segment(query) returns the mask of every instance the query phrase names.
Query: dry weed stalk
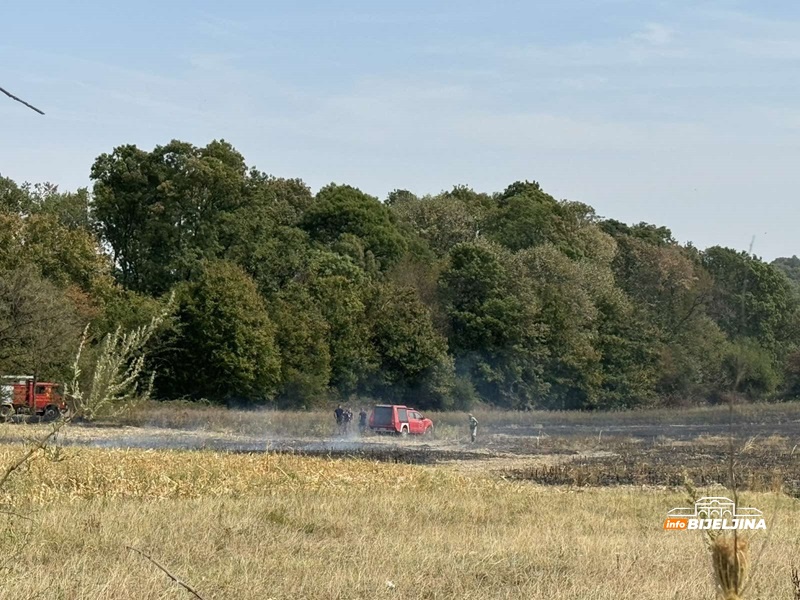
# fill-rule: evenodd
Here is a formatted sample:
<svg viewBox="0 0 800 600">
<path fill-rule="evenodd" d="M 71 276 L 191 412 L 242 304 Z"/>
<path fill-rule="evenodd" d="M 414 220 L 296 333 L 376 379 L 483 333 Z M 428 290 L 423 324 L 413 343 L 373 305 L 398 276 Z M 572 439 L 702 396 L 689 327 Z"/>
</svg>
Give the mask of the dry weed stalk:
<svg viewBox="0 0 800 600">
<path fill-rule="evenodd" d="M 204 598 L 191 586 L 177 577 L 166 568 L 148 554 L 136 548 L 130 546 L 126 546 L 127 549 L 140 555 L 149 561 L 168 576 L 172 581 L 186 590 L 199 600 L 204 600 Z"/>
<path fill-rule="evenodd" d="M 45 114 L 43 111 L 1 87 L 0 88 L 0 93 L 4 94 L 13 100 L 20 103 L 41 115 Z"/>
<path fill-rule="evenodd" d="M 797 568 L 793 566 L 791 572 L 791 577 L 793 588 L 793 596 L 794 600 L 800 600 L 800 574 L 797 569 Z"/>
<path fill-rule="evenodd" d="M 13 473 L 31 461 L 38 452 L 44 450 L 48 444 L 57 434 L 67 421 L 66 418 L 54 424 L 50 432 L 40 439 L 36 441 L 19 457 L 7 466 L 0 477 L 0 489 L 4 486 Z"/>
<path fill-rule="evenodd" d="M 748 572 L 749 564 L 748 541 L 738 536 L 716 535 L 710 543 L 714 575 L 721 600 L 741 600 L 741 595 Z"/>
</svg>

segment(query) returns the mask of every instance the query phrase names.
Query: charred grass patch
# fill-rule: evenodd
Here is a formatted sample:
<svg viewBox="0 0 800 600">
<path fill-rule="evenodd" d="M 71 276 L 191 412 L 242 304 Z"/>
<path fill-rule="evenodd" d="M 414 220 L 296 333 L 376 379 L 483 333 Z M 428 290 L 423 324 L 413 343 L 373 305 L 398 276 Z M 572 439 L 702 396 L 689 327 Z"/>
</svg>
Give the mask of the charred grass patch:
<svg viewBox="0 0 800 600">
<path fill-rule="evenodd" d="M 503 470 L 502 475 L 509 479 L 551 485 L 586 486 L 606 486 L 635 485 L 681 487 L 688 481 L 697 487 L 721 485 L 730 487 L 728 463 L 728 440 L 723 437 L 701 438 L 690 441 L 657 440 L 650 442 L 639 440 L 608 440 L 604 443 L 586 440 L 582 446 L 594 449 L 559 464 L 541 465 Z M 755 491 L 782 491 L 795 498 L 800 498 L 800 456 L 795 445 L 787 438 L 774 436 L 769 438 L 753 438 L 737 443 L 735 470 L 739 489 Z"/>
</svg>

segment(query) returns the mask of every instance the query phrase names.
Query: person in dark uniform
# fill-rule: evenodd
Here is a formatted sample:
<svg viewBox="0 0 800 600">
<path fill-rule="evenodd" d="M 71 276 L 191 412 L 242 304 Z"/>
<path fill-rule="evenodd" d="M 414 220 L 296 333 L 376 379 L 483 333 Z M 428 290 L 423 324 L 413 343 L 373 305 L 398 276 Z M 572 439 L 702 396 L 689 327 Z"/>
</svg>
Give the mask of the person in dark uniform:
<svg viewBox="0 0 800 600">
<path fill-rule="evenodd" d="M 339 433 L 342 433 L 345 412 L 340 403 L 334 411 L 335 418 L 338 429 L 339 429 Z"/>
<path fill-rule="evenodd" d="M 361 435 L 365 434 L 367 427 L 367 422 L 368 414 L 365 408 L 362 408 L 359 414 L 359 428 Z"/>
<path fill-rule="evenodd" d="M 343 425 L 345 434 L 349 433 L 350 424 L 353 418 L 353 412 L 349 407 L 345 409 L 343 416 Z"/>
</svg>

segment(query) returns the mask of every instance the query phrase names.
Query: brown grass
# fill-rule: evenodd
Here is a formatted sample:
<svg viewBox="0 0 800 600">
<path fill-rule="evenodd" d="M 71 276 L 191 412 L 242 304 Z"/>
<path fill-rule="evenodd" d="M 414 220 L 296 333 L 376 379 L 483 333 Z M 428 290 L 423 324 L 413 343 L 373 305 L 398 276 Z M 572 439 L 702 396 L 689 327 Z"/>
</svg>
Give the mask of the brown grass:
<svg viewBox="0 0 800 600">
<path fill-rule="evenodd" d="M 681 493 L 624 487 L 583 490 L 500 481 L 481 475 L 467 476 L 440 468 L 280 455 L 236 455 L 205 452 L 131 451 L 74 448 L 61 451 L 55 462 L 40 458 L 13 479 L 4 499 L 34 521 L 7 516 L 0 542 L 3 576 L 0 598 L 127 599 L 186 597 L 186 593 L 145 561 L 124 548 L 128 545 L 144 550 L 197 589 L 206 599 L 383 598 L 456 599 L 519 598 L 590 598 L 597 600 L 678 598 L 696 600 L 712 598 L 715 590 L 700 532 L 667 532 L 661 528 L 666 511 L 686 503 Z M 751 593 L 753 598 L 791 597 L 789 565 L 800 549 L 794 526 L 800 514 L 797 503 L 783 496 L 747 494 L 741 502 L 780 514 Z M 18 445 L 0 445 L 0 464 L 5 464 L 22 449 Z"/>
</svg>

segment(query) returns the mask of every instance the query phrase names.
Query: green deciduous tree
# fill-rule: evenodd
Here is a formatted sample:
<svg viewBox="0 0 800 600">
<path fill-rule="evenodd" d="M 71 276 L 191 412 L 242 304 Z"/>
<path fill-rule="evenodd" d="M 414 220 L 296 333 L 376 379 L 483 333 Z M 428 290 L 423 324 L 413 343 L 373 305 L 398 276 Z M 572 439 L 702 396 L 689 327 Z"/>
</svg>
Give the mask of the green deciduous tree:
<svg viewBox="0 0 800 600">
<path fill-rule="evenodd" d="M 331 357 L 328 343 L 329 337 L 329 326 L 318 303 L 302 284 L 292 283 L 278 293 L 271 303 L 270 310 L 272 319 L 276 325 L 276 341 L 281 357 L 280 385 L 278 395 L 278 401 L 287 406 L 312 406 L 325 400 L 331 375 Z"/>
<path fill-rule="evenodd" d="M 322 250 L 316 252 L 311 260 L 307 277 L 310 292 L 319 306 L 327 325 L 327 341 L 330 352 L 331 375 L 330 382 L 333 389 L 340 394 L 350 394 L 360 390 L 378 367 L 377 351 L 370 343 L 370 333 L 366 313 L 367 275 L 348 257 Z"/>
<path fill-rule="evenodd" d="M 246 164 L 243 156 L 223 140 L 201 147 L 176 140 L 148 151 L 126 144 L 98 157 L 92 169 L 93 191 L 62 192 L 53 184 L 20 185 L 0 176 L 0 273 L 7 297 L 1 318 L 13 319 L 8 298 L 18 295 L 30 314 L 52 313 L 65 323 L 90 323 L 90 339 L 148 323 L 174 288 L 179 306 L 166 331 L 151 342 L 148 365 L 163 373 L 158 382 L 160 395 L 273 402 L 281 406 L 308 406 L 357 392 L 441 409 L 480 401 L 512 408 L 540 407 L 598 409 L 701 402 L 733 392 L 761 399 L 800 396 L 800 326 L 799 259 L 777 259 L 772 266 L 748 254 L 716 247 L 703 251 L 677 242 L 668 228 L 646 223 L 630 225 L 600 218 L 587 204 L 554 198 L 535 181 L 516 181 L 497 194 L 479 193 L 464 184 L 430 197 L 395 189 L 384 203 L 352 186 L 330 184 L 315 194 L 301 180 L 276 178 Z M 19 368 L 57 373 L 67 364 L 56 351 L 50 367 L 19 361 Z"/>
<path fill-rule="evenodd" d="M 727 389 L 744 394 L 752 399 L 768 397 L 775 392 L 780 382 L 780 375 L 776 367 L 774 356 L 764 347 L 755 340 L 747 338 L 740 338 L 729 344 L 723 360 L 727 382 Z"/>
<path fill-rule="evenodd" d="M 783 272 L 796 289 L 800 292 L 800 259 L 795 254 L 791 257 L 781 257 L 774 260 L 770 264 Z"/>
<path fill-rule="evenodd" d="M 368 318 L 371 324 L 371 343 L 376 349 L 380 365 L 376 378 L 374 392 L 385 398 L 411 402 L 422 407 L 446 407 L 451 401 L 452 364 L 447 361 L 447 341 L 435 329 L 431 319 L 431 313 L 419 299 L 414 289 L 385 284 L 377 286 L 371 297 L 368 310 Z"/>
<path fill-rule="evenodd" d="M 777 269 L 746 253 L 718 247 L 711 247 L 702 254 L 703 264 L 715 281 L 709 304 L 709 314 L 731 338 L 747 337 L 755 340 L 772 351 L 776 351 L 779 345 L 789 341 L 787 337 L 793 332 L 795 316 L 798 309 L 798 299 L 785 275 Z"/>
<path fill-rule="evenodd" d="M 56 378 L 66 373 L 70 361 L 78 344 L 82 325 L 78 311 L 62 289 L 43 279 L 35 268 L 29 266 L 11 270 L 0 270 L 0 373 L 27 374 L 40 378 Z"/>
<path fill-rule="evenodd" d="M 655 328 L 620 289 L 610 289 L 595 300 L 598 313 L 597 339 L 594 346 L 600 357 L 599 368 L 600 372 L 599 385 L 588 398 L 584 408 L 613 409 L 652 406 L 657 400 L 656 387 L 659 375 L 658 346 Z"/>
<path fill-rule="evenodd" d="M 100 297 L 108 293 L 113 285 L 110 262 L 91 233 L 87 229 L 70 227 L 62 223 L 57 215 L 49 213 L 36 213 L 23 216 L 18 214 L 0 213 L 0 268 L 11 269 L 21 268 L 32 264 L 44 278 L 61 287 L 74 286 Z"/>
<path fill-rule="evenodd" d="M 539 319 L 546 327 L 544 338 L 549 354 L 544 367 L 544 377 L 549 385 L 548 401 L 562 408 L 579 408 L 594 402 L 601 379 L 599 363 L 601 356 L 596 348 L 598 323 L 598 311 L 595 302 L 600 293 L 599 287 L 608 283 L 610 273 L 602 272 L 602 267 L 588 262 L 573 261 L 550 243 L 524 251 L 519 257 L 524 267 L 524 277 L 530 281 L 540 307 Z"/>
<path fill-rule="evenodd" d="M 166 342 L 171 370 L 158 381 L 159 389 L 169 396 L 182 396 L 244 402 L 264 402 L 272 398 L 278 388 L 281 364 L 279 352 L 275 342 L 275 327 L 252 279 L 237 266 L 224 261 L 213 261 L 204 265 L 196 280 L 178 287 L 176 322 L 172 336 Z"/>
<path fill-rule="evenodd" d="M 0 213 L 22 214 L 28 212 L 30 208 L 30 200 L 29 195 L 12 180 L 0 175 Z"/>
<path fill-rule="evenodd" d="M 461 198 L 446 194 L 442 194 L 434 197 L 427 196 L 421 199 L 411 196 L 390 197 L 392 211 L 397 217 L 400 223 L 407 227 L 409 231 L 425 240 L 438 256 L 443 256 L 458 243 L 474 241 L 480 233 L 480 212 Z"/>
<path fill-rule="evenodd" d="M 349 186 L 331 184 L 321 189 L 303 217 L 302 226 L 312 238 L 326 244 L 334 243 L 347 233 L 362 239 L 365 251 L 371 253 L 377 261 L 380 268 L 384 270 L 399 260 L 405 251 L 407 244 L 396 224 L 390 210 L 375 198 Z"/>
<path fill-rule="evenodd" d="M 500 406 L 515 407 L 538 404 L 548 389 L 543 377 L 544 363 L 548 352 L 543 342 L 546 328 L 539 319 L 540 304 L 530 285 L 512 256 L 501 248 L 483 243 L 469 243 L 456 246 L 451 253 L 449 265 L 442 275 L 441 281 L 449 318 L 450 333 L 449 340 L 456 362 L 457 371 L 470 375 L 479 395 Z"/>
<path fill-rule="evenodd" d="M 95 181 L 92 215 L 99 234 L 112 250 L 120 282 L 132 291 L 162 294 L 176 283 L 187 279 L 203 260 L 218 258 L 238 233 L 226 227 L 232 215 L 245 204 L 245 167 L 243 158 L 225 142 L 213 142 L 204 148 L 198 148 L 183 142 L 174 141 L 164 146 L 158 146 L 150 153 L 129 145 L 118 147 L 110 154 L 100 155 L 92 167 L 92 177 Z"/>
<path fill-rule="evenodd" d="M 487 220 L 487 232 L 494 240 L 512 250 L 520 250 L 548 242 L 556 241 L 559 216 L 559 203 L 551 196 L 542 191 L 537 183 L 518 182 L 508 187 L 498 198 L 497 205 Z"/>
</svg>

